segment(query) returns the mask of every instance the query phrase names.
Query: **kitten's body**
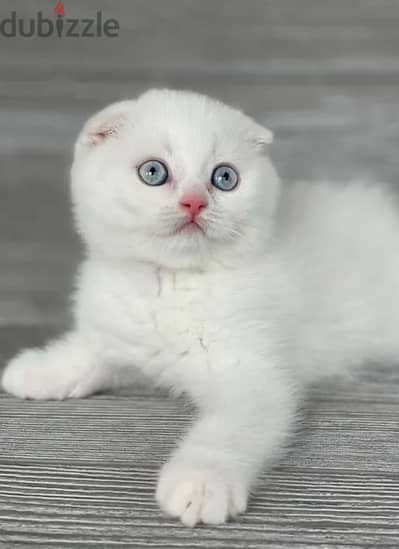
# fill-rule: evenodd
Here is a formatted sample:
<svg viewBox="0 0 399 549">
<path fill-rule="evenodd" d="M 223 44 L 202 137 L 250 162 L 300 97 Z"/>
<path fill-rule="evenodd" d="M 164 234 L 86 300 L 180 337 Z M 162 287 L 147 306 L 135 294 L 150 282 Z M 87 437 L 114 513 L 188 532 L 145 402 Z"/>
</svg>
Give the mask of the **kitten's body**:
<svg viewBox="0 0 399 549">
<path fill-rule="evenodd" d="M 123 184 L 128 174 L 120 170 L 131 134 L 119 135 L 109 137 L 103 126 L 120 106 L 109 109 L 82 132 L 73 172 L 74 201 L 79 228 L 88 244 L 89 253 L 78 278 L 75 331 L 42 350 L 27 351 L 14 359 L 4 374 L 3 387 L 18 396 L 37 398 L 81 397 L 122 383 L 139 369 L 151 380 L 178 393 L 188 394 L 202 411 L 199 421 L 162 471 L 156 496 L 162 508 L 187 524 L 221 522 L 245 509 L 248 491 L 260 469 L 276 458 L 292 425 L 297 405 L 306 384 L 327 375 L 340 373 L 367 360 L 395 361 L 399 353 L 399 255 L 395 249 L 399 231 L 399 217 L 389 195 L 379 188 L 354 183 L 346 187 L 299 183 L 280 191 L 275 173 L 264 153 L 252 152 L 267 136 L 259 137 L 260 128 L 236 112 L 195 95 L 172 92 L 151 92 L 137 113 L 131 104 L 133 124 L 154 98 L 167 127 L 169 116 L 204 109 L 198 121 L 210 135 L 202 136 L 181 121 L 183 137 L 169 134 L 165 148 L 174 150 L 169 163 L 178 175 L 175 191 L 172 187 L 163 195 L 166 202 L 178 188 L 201 184 L 201 173 L 211 173 L 206 154 L 236 162 L 242 178 L 237 194 L 221 195 L 208 187 L 210 206 L 203 214 L 205 233 L 183 236 L 161 231 L 165 206 L 161 203 L 152 220 L 151 200 L 157 201 L 157 189 L 134 188 L 152 225 L 148 228 Z M 230 144 L 208 146 L 213 137 L 208 127 L 214 119 L 235 131 Z M 147 155 L 161 156 L 152 136 L 143 148 Z M 112 179 L 103 176 L 102 158 L 103 150 L 108 164 L 113 161 Z M 190 173 L 189 157 L 198 171 Z"/>
<path fill-rule="evenodd" d="M 399 224 L 399 206 L 394 195 L 381 185 L 372 186 L 358 182 L 352 182 L 345 186 L 329 183 L 297 183 L 284 192 L 278 222 L 276 251 L 282 259 L 283 271 L 289 271 L 295 288 L 292 295 L 300 296 L 299 307 L 292 307 L 292 302 L 287 304 L 281 328 L 285 333 L 291 318 L 293 353 L 290 362 L 305 381 L 312 381 L 330 374 L 345 374 L 353 366 L 358 366 L 367 361 L 382 361 L 397 362 L 399 347 L 397 328 L 399 321 L 399 255 L 395 253 Z"/>
</svg>

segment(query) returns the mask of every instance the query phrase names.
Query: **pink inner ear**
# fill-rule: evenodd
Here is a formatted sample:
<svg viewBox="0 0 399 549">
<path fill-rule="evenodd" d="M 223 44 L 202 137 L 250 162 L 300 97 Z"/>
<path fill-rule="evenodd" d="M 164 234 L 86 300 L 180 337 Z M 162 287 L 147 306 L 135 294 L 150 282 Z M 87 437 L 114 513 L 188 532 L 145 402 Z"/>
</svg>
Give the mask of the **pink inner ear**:
<svg viewBox="0 0 399 549">
<path fill-rule="evenodd" d="M 87 147 L 95 147 L 106 141 L 108 139 L 117 135 L 120 129 L 126 124 L 128 108 L 130 102 L 121 102 L 109 106 L 93 116 L 86 123 L 81 134 L 81 143 Z"/>
<path fill-rule="evenodd" d="M 115 133 L 115 129 L 111 127 L 107 127 L 96 131 L 94 132 L 89 132 L 89 144 L 92 146 L 96 146 L 103 142 L 107 138 L 111 135 Z"/>
</svg>

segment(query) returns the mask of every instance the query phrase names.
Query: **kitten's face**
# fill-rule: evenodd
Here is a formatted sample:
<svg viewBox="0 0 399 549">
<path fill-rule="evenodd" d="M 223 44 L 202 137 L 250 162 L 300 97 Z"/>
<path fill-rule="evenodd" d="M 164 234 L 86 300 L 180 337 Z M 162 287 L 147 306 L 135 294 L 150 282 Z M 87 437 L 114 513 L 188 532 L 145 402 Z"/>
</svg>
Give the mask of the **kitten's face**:
<svg viewBox="0 0 399 549">
<path fill-rule="evenodd" d="M 78 225 L 84 238 L 95 252 L 119 258 L 139 258 L 175 268 L 186 267 L 202 267 L 211 261 L 233 263 L 267 241 L 278 193 L 277 176 L 263 148 L 272 135 L 241 113 L 209 98 L 192 93 L 153 89 L 137 99 L 112 105 L 88 121 L 77 143 L 72 178 L 73 197 Z"/>
</svg>

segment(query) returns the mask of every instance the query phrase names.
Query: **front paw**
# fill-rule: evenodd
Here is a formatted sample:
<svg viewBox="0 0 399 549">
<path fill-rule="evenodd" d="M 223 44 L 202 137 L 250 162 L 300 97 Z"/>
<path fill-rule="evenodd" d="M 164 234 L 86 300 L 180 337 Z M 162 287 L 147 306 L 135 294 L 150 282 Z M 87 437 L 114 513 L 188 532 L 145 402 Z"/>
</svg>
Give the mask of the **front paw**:
<svg viewBox="0 0 399 549">
<path fill-rule="evenodd" d="M 90 356 L 85 348 L 77 343 L 72 337 L 66 337 L 50 344 L 45 348 L 30 349 L 23 351 L 11 360 L 7 365 L 1 380 L 1 385 L 5 391 L 22 398 L 47 400 L 52 399 L 60 400 L 70 397 L 81 398 L 90 394 L 96 389 L 98 380 L 101 376 L 101 370 L 94 369 Z"/>
<path fill-rule="evenodd" d="M 57 356 L 50 357 L 46 351 L 41 349 L 29 349 L 22 352 L 12 359 L 7 365 L 1 380 L 1 384 L 4 390 L 9 393 L 21 398 L 44 399 L 61 399 L 66 397 L 69 388 L 65 382 L 62 371 L 57 363 Z"/>
<path fill-rule="evenodd" d="M 184 525 L 192 527 L 201 522 L 205 524 L 221 524 L 245 511 L 247 505 L 248 491 L 244 483 L 219 469 L 201 463 L 189 464 L 179 460 L 172 460 L 163 467 L 160 473 L 156 495 L 157 500 L 162 510 L 168 515 L 179 518 Z"/>
</svg>

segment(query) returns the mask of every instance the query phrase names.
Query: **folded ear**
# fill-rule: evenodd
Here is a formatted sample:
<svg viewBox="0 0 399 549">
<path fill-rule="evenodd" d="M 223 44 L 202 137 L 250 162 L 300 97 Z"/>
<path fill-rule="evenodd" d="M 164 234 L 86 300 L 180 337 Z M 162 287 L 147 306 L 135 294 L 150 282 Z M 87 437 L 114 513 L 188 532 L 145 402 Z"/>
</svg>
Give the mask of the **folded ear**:
<svg viewBox="0 0 399 549">
<path fill-rule="evenodd" d="M 76 145 L 78 147 L 93 148 L 98 146 L 110 138 L 116 137 L 121 129 L 128 121 L 128 111 L 133 102 L 131 101 L 122 101 L 110 105 L 94 115 L 86 122 L 78 138 Z"/>
<path fill-rule="evenodd" d="M 273 142 L 274 137 L 273 132 L 266 128 L 258 124 L 256 128 L 256 133 L 254 139 L 253 139 L 256 149 L 262 152 Z"/>
</svg>

